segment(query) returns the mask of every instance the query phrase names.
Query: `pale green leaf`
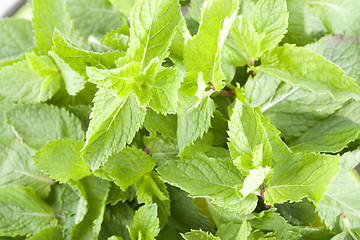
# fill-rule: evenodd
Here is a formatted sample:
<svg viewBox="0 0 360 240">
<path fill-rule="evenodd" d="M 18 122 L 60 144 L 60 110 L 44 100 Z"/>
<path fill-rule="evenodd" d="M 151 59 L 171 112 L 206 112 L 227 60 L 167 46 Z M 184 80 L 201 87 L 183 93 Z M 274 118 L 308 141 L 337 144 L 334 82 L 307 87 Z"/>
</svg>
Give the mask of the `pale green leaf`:
<svg viewBox="0 0 360 240">
<path fill-rule="evenodd" d="M 154 111 L 150 109 L 146 112 L 146 114 L 144 124 L 145 128 L 149 131 L 155 133 L 161 133 L 163 136 L 173 138 L 171 139 L 176 139 L 177 121 L 177 116 L 175 115 L 167 115 L 159 114 Z"/>
<path fill-rule="evenodd" d="M 168 68 L 160 67 L 160 68 L 156 75 L 155 80 L 152 86 L 151 91 L 151 99 L 149 103 L 149 107 L 150 107 L 159 113 L 165 114 L 172 113 L 176 113 L 178 98 L 178 89 L 180 88 L 180 84 L 183 78 L 182 72 L 177 68 Z"/>
<path fill-rule="evenodd" d="M 6 112 L 13 108 L 17 104 L 4 97 L 0 96 L 0 137 L 4 138 L 8 138 L 11 139 L 16 138 L 16 136 L 12 128 L 7 122 L 6 116 Z M 176 131 L 175 129 L 175 133 L 176 135 Z"/>
<path fill-rule="evenodd" d="M 259 187 L 264 181 L 273 171 L 270 167 L 257 167 L 257 168 L 250 170 L 244 181 L 243 186 L 240 191 L 244 198 L 245 197 L 257 190 Z"/>
<path fill-rule="evenodd" d="M 81 222 L 74 227 L 71 233 L 71 238 L 75 240 L 85 240 L 98 239 L 98 236 L 101 229 L 101 224 L 103 220 L 105 209 L 107 196 L 109 191 L 110 185 L 107 181 L 101 179 L 93 176 L 89 176 L 81 180 L 82 185 L 83 184 L 88 204 L 88 211 Z"/>
<path fill-rule="evenodd" d="M 120 152 L 110 157 L 100 170 L 97 171 L 96 174 L 114 182 L 124 191 L 130 186 L 134 184 L 143 177 L 144 174 L 150 172 L 154 169 L 155 165 L 154 160 L 143 151 L 139 149 L 132 147 L 134 148 L 125 148 Z"/>
<path fill-rule="evenodd" d="M 200 230 L 192 230 L 192 231 L 185 234 L 182 234 L 182 237 L 186 240 L 220 240 L 220 238 L 214 236 L 210 233 L 204 232 Z"/>
<path fill-rule="evenodd" d="M 0 186 L 13 186 L 20 185 L 30 187 L 34 189 L 37 194 L 41 197 L 46 197 L 49 193 L 51 189 L 49 188 L 55 183 L 50 179 L 49 179 L 35 167 L 34 163 L 32 159 L 32 154 L 28 148 L 23 144 L 22 144 L 17 140 L 4 139 L 0 139 L 0 165 L 2 166 L 0 172 Z"/>
<path fill-rule="evenodd" d="M 11 60 L 22 57 L 25 53 L 32 49 L 35 46 L 34 41 L 34 34 L 32 30 L 32 26 L 30 21 L 24 19 L 10 18 L 5 18 L 0 21 L 0 62 L 3 62 Z"/>
<path fill-rule="evenodd" d="M 184 62 L 188 72 L 202 72 L 204 77 L 205 83 L 211 82 L 217 90 L 223 88 L 223 85 L 221 81 L 225 79 L 222 69 L 221 62 L 222 49 L 227 36 L 236 15 L 239 2 L 236 0 L 206 0 L 202 7 L 201 21 L 198 34 L 189 40 L 186 45 L 184 51 Z"/>
<path fill-rule="evenodd" d="M 135 97 L 130 94 L 126 100 L 121 101 L 107 92 L 105 91 L 99 90 L 96 95 L 94 101 L 95 103 L 90 116 L 91 121 L 87 132 L 85 146 L 82 152 L 87 154 L 86 161 L 90 166 L 94 170 L 98 169 L 105 161 L 107 157 L 114 153 L 122 150 L 126 144 L 131 142 L 137 132 L 142 125 L 146 114 L 146 109 L 142 108 L 137 105 Z"/>
<path fill-rule="evenodd" d="M 53 60 L 56 64 L 59 69 L 62 79 L 65 84 L 65 88 L 69 94 L 70 95 L 75 95 L 80 91 L 85 88 L 85 84 L 84 77 L 80 76 L 77 72 L 73 71 L 68 64 L 63 61 L 57 54 L 52 51 L 49 51 L 49 55 Z"/>
<path fill-rule="evenodd" d="M 129 25 L 124 23 L 122 27 L 118 29 L 112 31 L 108 33 L 102 38 L 101 42 L 105 45 L 113 49 L 121 51 L 125 51 L 128 49 L 129 45 L 130 38 Z"/>
<path fill-rule="evenodd" d="M 320 154 L 316 155 L 312 153 L 304 154 L 293 154 L 293 157 L 289 159 L 284 159 L 274 166 L 274 173 L 272 178 L 266 183 L 265 194 L 265 202 L 269 204 L 280 203 L 290 200 L 291 201 L 300 201 L 302 198 L 307 197 L 311 200 L 317 203 L 322 199 L 327 188 L 339 169 L 339 156 Z"/>
<path fill-rule="evenodd" d="M 245 213 L 250 212 L 255 208 L 257 201 L 257 197 L 253 194 L 243 199 L 239 191 L 243 185 L 244 178 L 236 167 L 232 164 L 231 160 L 227 160 L 208 158 L 204 156 L 198 155 L 193 157 L 190 159 L 183 159 L 179 161 L 168 161 L 157 169 L 164 180 L 187 191 L 194 197 L 208 197 L 212 199 L 214 204 L 241 212 Z"/>
<path fill-rule="evenodd" d="M 32 189 L 19 186 L 10 186 L 6 187 L 0 187 L 0 235 L 14 237 L 18 235 L 23 236 L 29 236 L 36 233 L 49 226 L 56 225 L 57 221 L 54 213 L 50 207 L 38 197 Z"/>
<path fill-rule="evenodd" d="M 135 4 L 138 1 L 136 0 L 109 0 L 117 10 L 121 12 L 121 13 L 127 17 L 131 16 L 130 15 L 130 12 L 132 8 Z"/>
<path fill-rule="evenodd" d="M 58 225 L 58 226 L 46 228 L 32 236 L 33 237 L 28 238 L 28 240 L 52 240 L 57 239 L 55 240 L 60 240 L 64 239 L 62 233 L 62 227 Z"/>
<path fill-rule="evenodd" d="M 232 27 L 230 31 L 231 35 L 235 41 L 237 46 L 245 59 L 246 59 L 249 66 L 253 64 L 255 60 L 259 57 L 260 51 L 260 37 L 256 31 L 254 27 L 244 16 L 241 15 L 236 18 Z"/>
<path fill-rule="evenodd" d="M 176 32 L 176 27 L 180 22 L 181 18 L 181 14 L 179 2 L 176 0 L 139 0 L 132 9 L 130 16 L 132 25 L 130 29 L 130 41 L 129 49 L 125 58 L 118 63 L 118 66 L 122 66 L 125 60 L 133 60 L 141 64 L 141 69 L 144 70 L 153 58 L 158 57 L 161 61 L 168 56 L 168 49 Z"/>
<path fill-rule="evenodd" d="M 186 147 L 190 145 L 197 139 L 203 136 L 204 133 L 207 132 L 211 124 L 211 120 L 215 107 L 214 101 L 208 97 L 204 97 L 199 103 L 198 105 L 191 104 L 190 107 L 188 104 L 184 109 L 180 111 L 178 109 L 178 117 L 177 136 L 179 147 L 180 152 Z"/>
<path fill-rule="evenodd" d="M 287 9 L 286 0 L 259 0 L 255 6 L 249 17 L 250 22 L 252 23 L 256 31 L 259 35 L 261 39 L 260 46 L 260 55 L 264 54 L 263 53 L 272 49 L 280 42 L 284 35 L 287 31 L 289 13 L 288 15 Z"/>
<path fill-rule="evenodd" d="M 115 9 L 112 6 L 108 1 L 104 0 L 67 0 L 66 4 L 71 17 L 73 20 L 74 26 L 83 36 L 87 37 L 90 35 L 101 36 L 112 30 L 116 29 L 121 27 L 125 19 L 122 19 L 122 15 Z"/>
<path fill-rule="evenodd" d="M 160 227 L 163 228 L 167 222 L 170 214 L 170 201 L 169 194 L 167 190 L 167 187 L 163 181 L 159 177 L 158 173 L 153 171 L 144 175 L 141 180 L 136 183 L 137 199 L 139 203 L 143 203 L 148 204 L 156 203 L 158 212 L 158 216 L 160 223 Z"/>
<path fill-rule="evenodd" d="M 220 225 L 220 226 L 217 232 L 216 231 L 216 236 L 220 238 L 222 240 L 247 240 L 251 232 L 251 227 L 250 223 L 245 220 L 240 224 L 241 223 L 230 222 Z"/>
<path fill-rule="evenodd" d="M 56 92 L 60 86 L 60 79 L 58 78 L 53 80 L 52 78 L 46 79 L 43 78 L 38 74 L 33 71 L 27 61 L 20 61 L 12 65 L 6 66 L 0 69 L 0 94 L 4 96 L 13 101 L 25 102 L 30 103 L 45 101 L 51 98 Z"/>
<path fill-rule="evenodd" d="M 101 69 L 109 69 L 115 67 L 115 60 L 116 60 L 124 55 L 117 51 L 100 53 L 89 51 L 84 50 L 80 48 L 75 45 L 61 33 L 56 30 L 53 37 L 54 46 L 52 49 L 64 62 L 68 64 L 70 68 L 78 73 L 87 80 L 86 67 L 91 66 Z"/>
<path fill-rule="evenodd" d="M 47 53 L 53 45 L 52 37 L 55 29 L 57 29 L 62 32 L 74 41 L 78 42 L 79 40 L 76 32 L 73 27 L 72 21 L 69 14 L 66 9 L 65 0 L 33 0 L 33 23 L 35 35 L 36 43 L 43 53 Z"/>
<path fill-rule="evenodd" d="M 95 84 L 100 88 L 106 89 L 117 96 L 119 100 L 123 100 L 131 93 L 132 89 L 132 85 L 136 76 L 140 70 L 140 64 L 136 62 L 130 62 L 123 66 L 124 67 L 109 70 L 105 70 L 99 69 L 92 67 L 87 69 L 87 74 L 89 77 L 89 81 Z"/>
<path fill-rule="evenodd" d="M 201 8 L 204 2 L 204 0 L 193 0 L 191 1 L 190 2 L 189 11 L 189 15 L 195 20 L 198 22 L 202 21 L 201 20 Z"/>
<path fill-rule="evenodd" d="M 136 212 L 134 218 L 132 227 L 128 227 L 130 235 L 131 240 L 138 240 L 142 239 L 147 240 L 155 240 L 155 238 L 158 234 L 160 230 L 159 225 L 159 220 L 157 217 L 157 206 L 156 204 L 153 204 L 149 205 L 145 205 L 139 208 Z"/>
<path fill-rule="evenodd" d="M 256 69 L 278 78 L 283 81 L 292 85 L 306 88 L 319 94 L 329 94 L 337 100 L 346 100 L 352 98 L 359 99 L 360 88 L 352 78 L 345 76 L 345 72 L 335 64 L 324 59 L 325 58 L 312 51 L 292 45 L 285 44 L 281 47 L 277 47 L 268 53 L 266 55 L 262 60 L 262 65 Z"/>
<path fill-rule="evenodd" d="M 83 184 L 80 181 L 75 183 L 67 184 L 57 184 L 53 187 L 50 195 L 47 199 L 47 203 L 51 206 L 55 213 L 58 218 L 59 223 L 62 225 L 63 229 L 62 231 L 63 235 L 70 239 L 71 232 L 83 219 L 88 210 L 88 203 Z"/>
<path fill-rule="evenodd" d="M 66 182 L 70 180 L 74 180 L 76 181 L 82 179 L 82 178 L 91 174 L 90 168 L 85 164 L 83 160 L 80 156 L 80 152 L 84 144 L 83 141 L 74 140 L 68 139 L 61 139 L 63 140 L 54 141 L 47 143 L 34 157 L 34 161 L 37 167 L 43 172 L 50 177 L 60 182 Z"/>
<path fill-rule="evenodd" d="M 235 159 L 234 164 L 242 171 L 247 172 L 253 168 L 260 166 L 271 166 L 273 156 L 270 142 L 266 132 L 266 128 L 262 122 L 263 117 L 258 109 L 254 109 L 236 99 L 235 105 L 229 123 L 229 129 L 228 133 L 230 142 L 228 143 L 231 156 Z"/>
<path fill-rule="evenodd" d="M 82 129 L 80 120 L 66 110 L 52 105 L 44 104 L 36 104 L 34 105 L 20 105 L 7 112 L 7 116 L 9 123 L 14 127 L 15 131 L 19 134 L 26 144 L 35 149 L 39 149 L 48 142 L 61 139 L 65 137 L 76 140 L 84 140 L 84 133 Z"/>
</svg>

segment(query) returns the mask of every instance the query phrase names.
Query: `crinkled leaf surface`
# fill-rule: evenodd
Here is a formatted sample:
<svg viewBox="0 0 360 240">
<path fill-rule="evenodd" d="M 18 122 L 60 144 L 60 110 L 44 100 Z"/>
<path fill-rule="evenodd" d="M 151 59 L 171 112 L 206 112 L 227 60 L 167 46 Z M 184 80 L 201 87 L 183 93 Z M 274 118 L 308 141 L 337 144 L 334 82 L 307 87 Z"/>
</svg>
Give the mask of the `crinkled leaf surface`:
<svg viewBox="0 0 360 240">
<path fill-rule="evenodd" d="M 160 230 L 159 225 L 159 220 L 157 217 L 157 205 L 155 204 L 151 204 L 149 205 L 145 205 L 139 208 L 135 213 L 132 227 L 128 227 L 128 228 L 130 235 L 131 240 L 143 239 L 150 240 L 155 240 L 155 238 L 158 234 Z"/>
<path fill-rule="evenodd" d="M 182 235 L 184 239 L 189 240 L 220 240 L 220 238 L 214 236 L 210 233 L 205 232 L 200 230 L 192 230 L 192 231 Z"/>
</svg>

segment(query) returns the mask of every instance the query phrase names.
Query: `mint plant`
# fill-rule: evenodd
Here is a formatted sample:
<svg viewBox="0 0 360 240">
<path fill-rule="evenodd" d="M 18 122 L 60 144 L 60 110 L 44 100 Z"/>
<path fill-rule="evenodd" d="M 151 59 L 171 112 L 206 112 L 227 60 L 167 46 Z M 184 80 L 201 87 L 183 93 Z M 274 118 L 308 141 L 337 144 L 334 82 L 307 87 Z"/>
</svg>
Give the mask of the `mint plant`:
<svg viewBox="0 0 360 240">
<path fill-rule="evenodd" d="M 0 239 L 59 240 L 119 240 L 184 239 L 188 240 L 297 239 L 360 239 L 360 177 L 354 169 L 360 162 L 359 134 L 360 130 L 360 46 L 359 3 L 352 1 L 323 0 L 319 1 L 273 0 L 193 0 L 189 3 L 176 0 L 32 0 L 27 3 L 32 10 L 31 21 L 14 17 L 0 20 Z"/>
</svg>

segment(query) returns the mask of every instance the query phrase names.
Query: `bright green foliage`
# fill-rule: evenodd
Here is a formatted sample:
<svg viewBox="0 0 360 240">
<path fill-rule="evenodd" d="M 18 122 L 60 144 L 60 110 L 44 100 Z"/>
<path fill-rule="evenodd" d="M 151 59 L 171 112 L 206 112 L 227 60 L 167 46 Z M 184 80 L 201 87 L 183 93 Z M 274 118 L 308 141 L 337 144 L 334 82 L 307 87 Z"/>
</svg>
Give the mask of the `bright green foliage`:
<svg viewBox="0 0 360 240">
<path fill-rule="evenodd" d="M 20 186 L 9 186 L 0 188 L 0 232 L 1 236 L 7 236 L 14 237 L 18 235 L 23 236 L 28 236 L 37 232 L 51 225 L 55 225 L 56 223 L 55 215 L 51 208 L 43 201 L 38 197 L 32 189 Z"/>
<path fill-rule="evenodd" d="M 110 157 L 104 165 L 96 174 L 102 177 L 115 182 L 124 191 L 129 187 L 134 184 L 143 177 L 143 175 L 147 173 L 152 171 L 155 166 L 154 160 L 143 151 L 136 148 L 124 148 L 122 151 Z"/>
<path fill-rule="evenodd" d="M 65 0 L 33 0 L 33 9 L 34 7 L 33 16 L 34 14 L 33 22 L 36 42 L 38 46 L 43 53 L 47 53 L 53 45 L 52 39 L 55 28 L 56 29 L 62 32 L 68 36 L 68 37 L 77 42 L 78 40 L 77 34 L 73 27 L 72 22 L 66 8 L 65 4 Z"/>
<path fill-rule="evenodd" d="M 256 31 L 260 37 L 260 56 L 263 53 L 272 49 L 280 42 L 284 35 L 287 31 L 288 23 L 288 16 L 286 2 L 285 0 L 259 0 L 255 6 L 253 11 L 250 13 L 249 20 L 253 25 Z"/>
<path fill-rule="evenodd" d="M 159 220 L 157 217 L 157 206 L 156 204 L 153 204 L 149 205 L 145 205 L 139 208 L 136 212 L 134 217 L 133 224 L 132 226 L 128 227 L 130 235 L 131 240 L 142 240 L 140 239 L 149 240 L 154 240 L 155 238 L 158 234 L 160 230 L 159 227 Z"/>
<path fill-rule="evenodd" d="M 34 47 L 34 35 L 32 29 L 31 22 L 23 19 L 8 18 L 0 20 L 0 62 L 8 61 L 13 59 L 22 57 L 23 55 Z"/>
<path fill-rule="evenodd" d="M 49 176 L 57 181 L 62 182 L 66 182 L 70 180 L 79 180 L 86 176 L 90 175 L 91 173 L 90 167 L 86 165 L 80 155 L 80 151 L 83 146 L 83 141 L 80 141 L 68 139 L 64 139 L 56 141 L 50 142 L 43 147 L 34 157 L 34 161 L 37 167 L 43 172 Z M 61 168 L 61 171 L 57 170 Z"/>
<path fill-rule="evenodd" d="M 65 137 L 76 140 L 84 140 L 84 134 L 81 128 L 81 124 L 78 118 L 64 109 L 55 106 L 44 104 L 35 104 L 33 105 L 20 105 L 7 112 L 7 117 L 11 125 L 12 125 L 19 136 L 26 144 L 35 149 L 39 149 L 48 142 L 61 139 Z"/>
<path fill-rule="evenodd" d="M 244 178 L 236 168 L 229 160 L 215 159 L 199 155 L 190 159 L 184 159 L 180 161 L 170 161 L 158 168 L 162 179 L 189 192 L 192 196 L 205 197 L 209 197 L 218 205 L 241 212 L 250 212 L 254 209 L 256 202 L 256 196 L 252 194 L 243 199 L 239 192 L 241 188 Z"/>
<path fill-rule="evenodd" d="M 220 240 L 220 238 L 216 237 L 215 237 L 211 234 L 209 234 L 200 230 L 194 230 L 190 232 L 183 235 L 182 235 L 184 239 L 189 240 Z"/>
<path fill-rule="evenodd" d="M 336 99 L 339 100 L 346 100 L 352 98 L 359 99 L 360 88 L 352 78 L 345 76 L 345 72 L 336 65 L 326 60 L 321 56 L 309 50 L 286 44 L 281 47 L 277 47 L 271 51 L 262 58 L 263 65 L 256 69 L 278 78 L 283 81 L 295 86 L 303 87 L 320 94 L 328 93 Z"/>
<path fill-rule="evenodd" d="M 265 190 L 265 198 L 266 202 L 271 204 L 284 202 L 288 200 L 293 201 L 300 201 L 302 198 L 307 197 L 316 203 L 322 199 L 327 187 L 332 180 L 339 169 L 339 157 L 330 155 L 315 155 L 311 153 L 306 154 L 294 154 L 291 159 L 286 159 L 274 166 L 274 173 L 272 178 L 267 182 Z"/>
<path fill-rule="evenodd" d="M 188 72 L 202 72 L 203 74 L 205 83 L 212 83 L 219 91 L 223 86 L 221 81 L 225 79 L 221 65 L 221 51 L 231 26 L 235 18 L 238 6 L 238 0 L 208 0 L 203 3 L 202 9 L 201 22 L 198 34 L 188 41 L 184 50 L 184 62 Z M 206 47 L 203 47 L 204 42 L 206 42 Z"/>
<path fill-rule="evenodd" d="M 58 77 L 53 83 L 53 79 L 50 75 L 47 79 L 42 77 L 31 69 L 30 64 L 25 60 L 5 67 L 0 69 L 0 94 L 4 96 L 13 101 L 18 101 L 32 103 L 45 101 L 52 97 L 60 87 L 60 80 Z M 45 72 L 43 76 L 48 76 Z"/>
<path fill-rule="evenodd" d="M 0 187 L 9 186 L 15 186 L 19 185 L 33 188 L 37 194 L 41 197 L 45 197 L 49 194 L 50 190 L 50 186 L 55 183 L 50 179 L 49 179 L 35 167 L 30 150 L 23 144 L 19 140 L 4 139 L 0 138 L 0 164 L 2 167 L 0 173 Z"/>
<path fill-rule="evenodd" d="M 12 17 L 0 20 L 0 240 L 165 240 L 244 240 L 248 239 L 303 240 L 358 239 L 360 231 L 360 177 L 354 169 L 359 163 L 360 155 L 360 85 L 360 14 L 358 1 L 347 0 L 29 0 L 29 4 Z"/>
<path fill-rule="evenodd" d="M 74 23 L 74 27 L 79 30 L 80 33 L 86 37 L 90 35 L 104 35 L 108 32 L 116 28 L 120 28 L 123 23 L 122 15 L 114 9 L 110 3 L 105 0 L 66 0 L 66 4 L 71 17 Z M 63 30 L 57 28 L 61 31 Z"/>
<path fill-rule="evenodd" d="M 177 131 L 177 136 L 180 152 L 187 146 L 191 145 L 194 141 L 200 137 L 202 137 L 205 132 L 209 129 L 211 122 L 211 118 L 215 109 L 215 105 L 212 99 L 208 97 L 204 97 L 197 106 L 192 104 L 181 111 L 179 111 Z"/>
</svg>

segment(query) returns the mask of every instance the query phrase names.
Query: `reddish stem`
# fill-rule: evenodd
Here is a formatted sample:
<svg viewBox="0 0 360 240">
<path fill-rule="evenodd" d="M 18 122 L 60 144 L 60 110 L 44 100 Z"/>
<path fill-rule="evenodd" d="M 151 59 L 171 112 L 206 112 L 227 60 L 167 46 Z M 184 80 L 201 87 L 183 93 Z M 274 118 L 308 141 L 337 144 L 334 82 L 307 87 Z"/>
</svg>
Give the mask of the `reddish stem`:
<svg viewBox="0 0 360 240">
<path fill-rule="evenodd" d="M 260 185 L 260 195 L 262 198 L 264 202 L 264 206 L 266 210 L 270 209 L 271 207 L 271 205 L 269 205 L 265 204 L 265 199 L 264 194 L 265 190 L 264 187 L 264 183 Z"/>
</svg>

